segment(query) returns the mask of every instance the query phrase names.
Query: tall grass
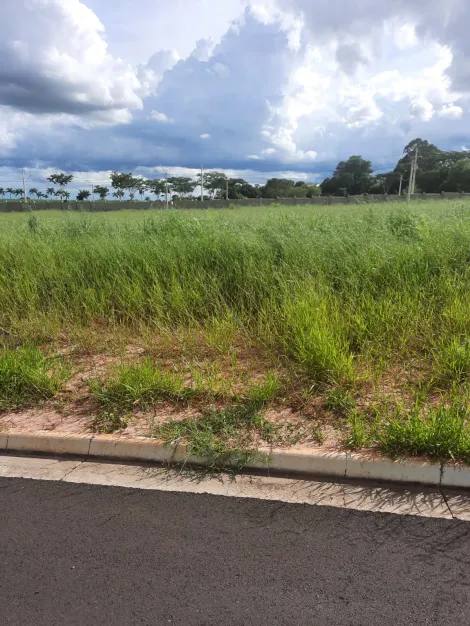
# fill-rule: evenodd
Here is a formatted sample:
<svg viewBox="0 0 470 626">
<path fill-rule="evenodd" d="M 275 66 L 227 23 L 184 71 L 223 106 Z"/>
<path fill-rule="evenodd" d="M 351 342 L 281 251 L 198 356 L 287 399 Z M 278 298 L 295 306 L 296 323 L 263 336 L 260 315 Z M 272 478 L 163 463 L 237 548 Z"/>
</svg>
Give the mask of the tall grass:
<svg viewBox="0 0 470 626">
<path fill-rule="evenodd" d="M 4 350 L 0 352 L 0 411 L 11 410 L 28 407 L 54 396 L 61 388 L 68 376 L 69 372 L 68 368 L 60 361 L 48 358 L 41 350 L 33 347 L 25 347 L 18 350 Z"/>
<path fill-rule="evenodd" d="M 211 213 L 162 212 L 143 219 L 113 221 L 101 216 L 76 216 L 49 221 L 39 216 L 31 229 L 25 216 L 0 232 L 0 326 L 4 343 L 45 338 L 93 323 L 108 325 L 150 325 L 167 329 L 179 326 L 213 326 L 214 320 L 239 328 L 289 360 L 316 383 L 351 383 L 359 363 L 383 359 L 405 363 L 414 358 L 426 359 L 440 384 L 448 385 L 467 376 L 469 359 L 466 338 L 470 333 L 470 204 L 460 204 L 424 203 L 409 208 L 379 205 L 372 207 L 305 209 L 277 208 Z"/>
</svg>

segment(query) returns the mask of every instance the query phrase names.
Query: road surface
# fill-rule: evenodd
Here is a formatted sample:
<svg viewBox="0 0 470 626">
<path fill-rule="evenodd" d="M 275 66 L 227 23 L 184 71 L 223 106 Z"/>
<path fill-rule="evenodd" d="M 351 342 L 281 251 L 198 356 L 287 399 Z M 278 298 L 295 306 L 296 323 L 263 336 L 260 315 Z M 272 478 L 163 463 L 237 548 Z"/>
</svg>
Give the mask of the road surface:
<svg viewBox="0 0 470 626">
<path fill-rule="evenodd" d="M 266 625 L 398 626 L 404 624 L 469 625 L 470 619 L 470 524 L 464 521 L 405 516 L 308 505 L 202 495 L 4 477 L 0 481 L 0 607 L 2 624 L 46 626 L 94 624 L 105 625 Z"/>
</svg>

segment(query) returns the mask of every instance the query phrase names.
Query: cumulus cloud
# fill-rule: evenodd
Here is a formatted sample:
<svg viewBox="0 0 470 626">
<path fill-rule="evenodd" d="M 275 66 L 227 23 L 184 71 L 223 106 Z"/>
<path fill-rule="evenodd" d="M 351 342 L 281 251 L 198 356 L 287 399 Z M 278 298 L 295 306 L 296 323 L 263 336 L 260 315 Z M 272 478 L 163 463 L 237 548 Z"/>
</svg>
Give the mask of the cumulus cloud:
<svg viewBox="0 0 470 626">
<path fill-rule="evenodd" d="M 440 117 L 452 120 L 456 120 L 461 118 L 464 112 L 462 108 L 458 106 L 452 104 L 448 104 L 443 106 L 438 113 Z"/>
<path fill-rule="evenodd" d="M 346 0 L 331 0 L 327 3 L 308 0 L 277 0 L 276 6 L 289 14 L 300 15 L 316 43 L 334 40 L 340 43 L 346 37 L 355 43 L 380 41 L 387 25 L 394 20 L 399 20 L 413 30 L 413 34 L 423 41 L 430 39 L 449 47 L 453 55 L 453 60 L 448 71 L 455 90 L 470 92 L 470 39 L 468 35 L 468 25 L 470 21 L 470 3 L 466 0 L 453 0 L 447 3 L 440 0 L 364 0 L 357 2 Z M 265 0 L 270 3 L 274 0 Z"/>
<path fill-rule="evenodd" d="M 119 2 L 111 12 L 107 0 L 16 0 L 0 4 L 3 33 L 0 48 L 4 62 L 0 70 L 0 156 L 11 164 L 38 159 L 43 167 L 56 164 L 76 171 L 117 169 L 128 170 L 156 165 L 196 167 L 201 161 L 214 168 L 238 171 L 255 167 L 261 172 L 313 170 L 326 173 L 341 159 L 358 152 L 378 162 L 388 158 L 392 165 L 406 143 L 418 135 L 454 148 L 470 141 L 469 101 L 463 92 L 470 89 L 469 48 L 464 25 L 470 10 L 467 0 L 451 0 L 452 10 L 436 0 L 329 0 L 227 0 L 227 4 L 212 0 L 175 0 L 171 3 L 142 0 L 146 11 L 138 12 Z M 150 49 L 147 62 L 129 52 L 134 40 L 139 51 Z M 212 34 L 207 22 L 210 4 L 218 14 Z M 189 7 L 176 22 L 174 8 Z M 134 67 L 118 57 L 124 51 L 124 59 L 133 58 Z M 223 16 L 229 4 L 231 18 Z M 199 23 L 197 7 L 204 11 Z M 171 22 L 171 32 L 164 25 Z"/>
<path fill-rule="evenodd" d="M 62 113 L 74 115 L 97 114 L 99 121 L 120 122 L 129 120 L 128 111 L 143 107 L 138 92 L 140 85 L 135 73 L 128 64 L 109 55 L 104 37 L 104 27 L 92 10 L 79 0 L 24 0 L 16 2 L 9 1 L 0 3 L 0 21 L 2 25 L 2 36 L 0 42 L 0 103 L 31 113 Z"/>
<path fill-rule="evenodd" d="M 173 50 L 161 50 L 154 53 L 147 62 L 138 66 L 137 71 L 138 78 L 140 82 L 139 92 L 145 97 L 154 94 L 166 71 L 171 69 L 175 66 L 179 59 L 178 54 Z"/>
<path fill-rule="evenodd" d="M 174 123 L 173 119 L 169 117 L 164 113 L 153 110 L 150 115 L 150 118 L 155 121 L 160 123 L 169 124 Z"/>
</svg>

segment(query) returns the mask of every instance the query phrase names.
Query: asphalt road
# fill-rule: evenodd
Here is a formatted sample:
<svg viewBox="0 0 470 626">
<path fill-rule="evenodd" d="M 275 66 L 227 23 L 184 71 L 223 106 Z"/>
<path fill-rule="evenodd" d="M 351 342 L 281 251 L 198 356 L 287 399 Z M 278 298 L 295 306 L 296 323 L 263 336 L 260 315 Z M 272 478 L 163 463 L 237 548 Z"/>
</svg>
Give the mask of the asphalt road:
<svg viewBox="0 0 470 626">
<path fill-rule="evenodd" d="M 266 501 L 17 479 L 0 479 L 0 622 L 4 625 L 166 625 L 320 625 L 347 626 L 420 624 L 465 625 L 470 624 L 470 523 L 449 520 L 409 517 Z"/>
</svg>

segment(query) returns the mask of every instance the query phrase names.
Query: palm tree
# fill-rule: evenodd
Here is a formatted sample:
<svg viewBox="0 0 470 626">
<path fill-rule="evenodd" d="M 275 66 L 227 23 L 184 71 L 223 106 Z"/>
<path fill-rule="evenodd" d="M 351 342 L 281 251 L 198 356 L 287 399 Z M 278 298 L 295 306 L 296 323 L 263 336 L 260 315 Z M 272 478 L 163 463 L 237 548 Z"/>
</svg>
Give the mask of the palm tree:
<svg viewBox="0 0 470 626">
<path fill-rule="evenodd" d="M 33 187 L 34 188 L 30 188 L 29 192 L 30 196 L 34 195 L 39 199 L 41 193 L 37 188 Z"/>
<path fill-rule="evenodd" d="M 79 190 L 76 197 L 77 201 L 85 201 L 89 199 L 90 195 L 91 195 L 89 190 Z"/>
<path fill-rule="evenodd" d="M 99 195 L 100 199 L 104 201 L 109 192 L 109 188 L 104 186 L 100 186 L 96 185 L 94 191 Z"/>
<path fill-rule="evenodd" d="M 19 189 L 17 189 L 13 191 L 14 195 L 18 197 L 18 196 L 22 196 L 23 194 L 23 190 L 18 188 Z"/>
<path fill-rule="evenodd" d="M 113 193 L 113 197 L 114 197 L 121 200 L 122 199 L 124 195 L 124 191 L 122 189 L 118 189 L 117 191 Z"/>
<path fill-rule="evenodd" d="M 7 188 L 5 192 L 10 194 L 10 199 L 12 198 L 12 194 L 16 193 L 14 192 L 16 191 L 12 188 Z"/>
<path fill-rule="evenodd" d="M 3 198 L 3 197 L 5 193 L 5 189 L 1 187 L 0 188 L 0 196 L 2 200 Z"/>
<path fill-rule="evenodd" d="M 47 194 L 52 197 L 55 195 L 55 189 L 52 187 L 50 187 L 46 189 Z"/>
</svg>

